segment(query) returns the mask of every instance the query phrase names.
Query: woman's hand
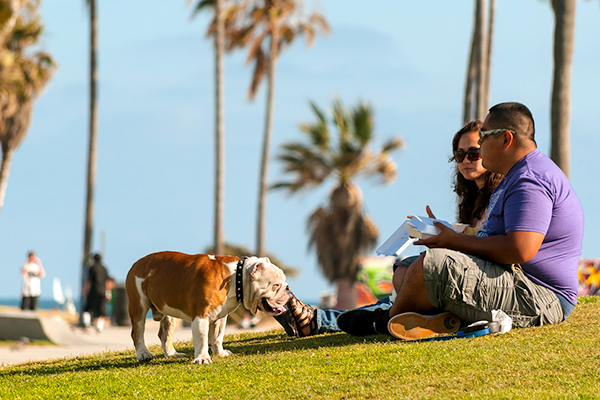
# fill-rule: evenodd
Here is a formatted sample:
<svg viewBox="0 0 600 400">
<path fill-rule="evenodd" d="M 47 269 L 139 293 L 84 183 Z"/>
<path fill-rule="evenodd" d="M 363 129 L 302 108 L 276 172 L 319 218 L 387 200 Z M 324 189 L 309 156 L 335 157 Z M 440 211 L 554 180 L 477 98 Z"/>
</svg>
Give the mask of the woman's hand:
<svg viewBox="0 0 600 400">
<path fill-rule="evenodd" d="M 429 218 L 436 219 L 435 215 L 432 213 L 431 209 L 428 204 L 426 207 L 426 212 Z M 406 217 L 409 219 L 412 219 L 413 217 L 414 216 L 410 215 Z"/>
<path fill-rule="evenodd" d="M 428 204 L 427 206 L 426 204 L 426 211 L 429 218 L 436 219 L 436 218 L 431 209 Z"/>
</svg>

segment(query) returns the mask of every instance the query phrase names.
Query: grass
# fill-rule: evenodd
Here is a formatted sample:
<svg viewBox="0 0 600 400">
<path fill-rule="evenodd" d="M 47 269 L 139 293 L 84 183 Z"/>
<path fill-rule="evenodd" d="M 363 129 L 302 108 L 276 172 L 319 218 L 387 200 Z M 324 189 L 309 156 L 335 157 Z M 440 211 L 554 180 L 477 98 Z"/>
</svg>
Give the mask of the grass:
<svg viewBox="0 0 600 400">
<path fill-rule="evenodd" d="M 227 336 L 225 346 L 235 354 L 227 358 L 214 358 L 211 365 L 200 366 L 191 364 L 191 358 L 167 360 L 160 356 L 148 363 L 138 364 L 133 351 L 128 351 L 11 366 L 0 367 L 0 399 L 132 399 L 307 399 L 474 398 L 543 398 L 600 399 L 600 297 L 583 298 L 571 317 L 559 325 L 513 330 L 503 335 L 491 335 L 472 339 L 417 343 L 397 342 L 386 336 L 358 338 L 343 334 L 329 334 L 300 339 L 288 338 L 282 330 Z M 194 348 L 190 342 L 182 342 L 176 347 L 191 356 Z M 156 355 L 161 350 L 156 346 L 150 349 Z"/>
</svg>

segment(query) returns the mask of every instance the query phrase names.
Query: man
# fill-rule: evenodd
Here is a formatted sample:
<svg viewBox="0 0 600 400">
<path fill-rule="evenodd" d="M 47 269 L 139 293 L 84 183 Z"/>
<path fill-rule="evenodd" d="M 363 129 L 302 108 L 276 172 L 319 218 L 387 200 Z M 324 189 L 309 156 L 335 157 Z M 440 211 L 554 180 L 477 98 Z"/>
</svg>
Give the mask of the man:
<svg viewBox="0 0 600 400">
<path fill-rule="evenodd" d="M 87 298 L 83 316 L 83 321 L 86 328 L 90 326 L 93 319 L 96 319 L 96 328 L 98 332 L 102 332 L 106 321 L 107 280 L 109 281 L 108 271 L 102 263 L 102 258 L 100 254 L 93 255 L 93 263 L 89 270 L 84 292 L 87 293 Z"/>
<path fill-rule="evenodd" d="M 486 169 L 506 176 L 493 193 L 484 223 L 477 237 L 458 234 L 440 224 L 435 224 L 440 231 L 439 235 L 414 243 L 429 247 L 408 269 L 398 269 L 394 277 L 398 295 L 390 310 L 352 310 L 340 315 L 337 322 L 342 330 L 355 335 L 363 335 L 388 332 L 401 339 L 417 339 L 441 333 L 451 333 L 458 329 L 457 316 L 463 324 L 483 320 L 492 321 L 492 310 L 502 310 L 512 318 L 514 327 L 522 327 L 558 323 L 567 318 L 575 307 L 578 283 L 577 272 L 583 234 L 583 214 L 580 203 L 567 178 L 557 166 L 537 149 L 533 117 L 527 107 L 518 103 L 502 103 L 491 108 L 480 131 L 481 156 Z"/>
</svg>

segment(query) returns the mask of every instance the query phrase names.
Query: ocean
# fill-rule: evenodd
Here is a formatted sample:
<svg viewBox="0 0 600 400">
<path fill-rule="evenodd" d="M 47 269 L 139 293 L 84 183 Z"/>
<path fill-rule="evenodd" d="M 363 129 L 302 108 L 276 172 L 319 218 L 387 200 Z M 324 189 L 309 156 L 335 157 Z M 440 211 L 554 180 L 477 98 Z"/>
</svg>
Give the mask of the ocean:
<svg viewBox="0 0 600 400">
<path fill-rule="evenodd" d="M 40 298 L 38 305 L 38 309 L 46 310 L 50 310 L 56 307 L 60 309 L 64 309 L 64 304 L 60 305 L 52 299 L 44 298 Z M 20 308 L 21 304 L 21 299 L 9 298 L 0 298 L 0 306 L 15 307 Z M 77 310 L 79 309 L 78 304 L 75 304 Z"/>
</svg>

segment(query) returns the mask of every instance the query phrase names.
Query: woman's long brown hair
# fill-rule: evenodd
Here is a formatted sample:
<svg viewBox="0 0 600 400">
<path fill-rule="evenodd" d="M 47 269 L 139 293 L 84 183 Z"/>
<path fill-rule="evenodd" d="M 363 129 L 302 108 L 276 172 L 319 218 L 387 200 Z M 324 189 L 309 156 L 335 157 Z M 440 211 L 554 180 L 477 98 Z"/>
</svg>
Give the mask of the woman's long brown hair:
<svg viewBox="0 0 600 400">
<path fill-rule="evenodd" d="M 458 169 L 456 164 L 454 173 L 455 175 L 454 191 L 458 197 L 458 205 L 457 218 L 459 223 L 471 224 L 474 219 L 480 220 L 485 217 L 483 214 L 487 208 L 493 191 L 502 179 L 502 175 L 486 171 L 482 176 L 484 179 L 484 185 L 480 190 L 475 181 L 465 179 Z M 455 134 L 452 141 L 452 146 L 453 154 L 458 148 L 458 144 L 461 137 L 465 134 L 471 132 L 478 132 L 482 125 L 481 121 L 476 120 L 468 123 Z M 453 156 L 450 161 L 455 161 Z"/>
</svg>

